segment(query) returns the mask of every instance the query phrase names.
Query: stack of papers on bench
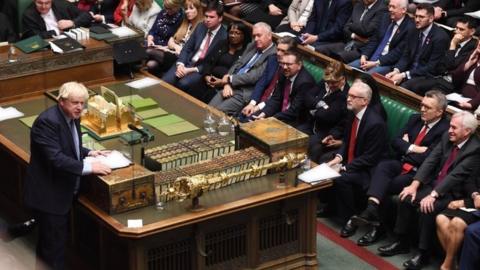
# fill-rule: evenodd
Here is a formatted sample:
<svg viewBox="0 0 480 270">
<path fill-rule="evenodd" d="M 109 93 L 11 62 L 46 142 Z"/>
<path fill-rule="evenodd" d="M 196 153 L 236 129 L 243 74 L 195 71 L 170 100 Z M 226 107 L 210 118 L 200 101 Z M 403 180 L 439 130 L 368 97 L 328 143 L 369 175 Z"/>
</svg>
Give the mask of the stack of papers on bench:
<svg viewBox="0 0 480 270">
<path fill-rule="evenodd" d="M 8 119 L 20 117 L 24 116 L 24 114 L 13 107 L 4 108 L 0 107 L 0 121 L 6 120 Z"/>
<path fill-rule="evenodd" d="M 309 170 L 304 172 L 298 176 L 299 179 L 306 183 L 313 185 L 332 179 L 340 177 L 340 174 L 325 163 L 323 163 Z"/>
</svg>

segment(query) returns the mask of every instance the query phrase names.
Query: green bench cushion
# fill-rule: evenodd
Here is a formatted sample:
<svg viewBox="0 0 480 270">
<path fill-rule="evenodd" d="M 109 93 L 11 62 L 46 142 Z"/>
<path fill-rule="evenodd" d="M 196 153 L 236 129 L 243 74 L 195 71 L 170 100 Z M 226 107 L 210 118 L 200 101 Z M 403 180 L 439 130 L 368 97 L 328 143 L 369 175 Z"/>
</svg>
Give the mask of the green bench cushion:
<svg viewBox="0 0 480 270">
<path fill-rule="evenodd" d="M 323 68 L 322 68 L 316 65 L 309 61 L 305 61 L 307 60 L 303 61 L 303 65 L 307 71 L 311 74 L 317 84 L 320 80 L 324 79 L 323 78 L 323 73 L 324 75 Z"/>
<path fill-rule="evenodd" d="M 381 96 L 381 101 L 386 111 L 387 115 L 387 120 L 388 138 L 390 142 L 406 124 L 408 120 L 412 114 L 416 113 L 418 112 L 406 106 L 400 102 L 384 96 Z"/>
</svg>

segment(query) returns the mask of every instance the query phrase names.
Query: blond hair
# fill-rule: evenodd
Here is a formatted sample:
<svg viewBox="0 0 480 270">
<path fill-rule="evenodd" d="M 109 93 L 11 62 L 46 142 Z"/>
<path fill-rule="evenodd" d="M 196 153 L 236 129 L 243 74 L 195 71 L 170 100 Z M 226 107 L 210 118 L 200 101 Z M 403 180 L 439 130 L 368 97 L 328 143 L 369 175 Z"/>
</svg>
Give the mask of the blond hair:
<svg viewBox="0 0 480 270">
<path fill-rule="evenodd" d="M 66 82 L 60 87 L 58 97 L 57 95 L 57 100 L 67 100 L 72 97 L 83 97 L 85 101 L 89 97 L 87 88 L 82 84 L 77 82 Z"/>
</svg>

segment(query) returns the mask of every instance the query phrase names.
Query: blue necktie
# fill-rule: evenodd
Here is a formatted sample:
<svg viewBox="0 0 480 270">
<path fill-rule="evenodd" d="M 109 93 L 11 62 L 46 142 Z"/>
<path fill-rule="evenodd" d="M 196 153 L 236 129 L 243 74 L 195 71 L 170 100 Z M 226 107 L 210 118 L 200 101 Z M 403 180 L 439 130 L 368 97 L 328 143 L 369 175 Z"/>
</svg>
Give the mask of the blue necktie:
<svg viewBox="0 0 480 270">
<path fill-rule="evenodd" d="M 415 54 L 414 61 L 412 65 L 412 69 L 414 69 L 418 66 L 423 45 L 424 41 L 424 35 L 422 31 L 419 35 L 419 38 L 415 52 Z"/>
<path fill-rule="evenodd" d="M 261 55 L 261 52 L 257 52 L 252 58 L 252 59 L 243 66 L 236 74 L 243 74 L 249 71 L 252 66 L 253 66 Z"/>
<path fill-rule="evenodd" d="M 388 27 L 383 38 L 381 42 L 377 48 L 374 53 L 370 58 L 371 61 L 377 61 L 380 57 L 387 44 L 389 41 L 390 37 L 392 34 L 395 23 L 392 22 Z"/>
<path fill-rule="evenodd" d="M 75 147 L 75 151 L 77 159 L 80 160 L 80 144 L 78 135 L 74 120 L 72 119 L 70 122 L 70 128 L 71 132 Z M 74 194 L 77 194 L 79 190 L 80 186 L 80 177 L 77 176 L 76 179 L 74 190 Z"/>
</svg>

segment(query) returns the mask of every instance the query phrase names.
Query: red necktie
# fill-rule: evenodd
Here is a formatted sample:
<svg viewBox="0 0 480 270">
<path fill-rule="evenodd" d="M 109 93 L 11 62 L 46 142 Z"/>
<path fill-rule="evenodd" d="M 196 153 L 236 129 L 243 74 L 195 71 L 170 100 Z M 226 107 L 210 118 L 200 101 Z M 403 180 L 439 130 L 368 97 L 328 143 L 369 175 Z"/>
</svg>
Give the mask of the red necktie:
<svg viewBox="0 0 480 270">
<path fill-rule="evenodd" d="M 261 98 L 261 101 L 264 102 L 269 99 L 275 87 L 279 77 L 280 73 L 280 69 L 277 69 L 272 79 L 267 87 L 264 92 Z"/>
<path fill-rule="evenodd" d="M 347 163 L 350 163 L 354 158 L 354 153 L 356 144 L 356 140 L 358 125 L 358 120 L 356 116 L 355 115 L 352 124 L 350 136 L 348 152 L 348 156 Z"/>
<path fill-rule="evenodd" d="M 207 34 L 206 42 L 205 43 L 198 60 L 197 59 L 197 63 L 198 61 L 204 59 L 205 56 L 208 50 L 210 44 L 212 32 L 210 31 L 208 31 Z"/>
<path fill-rule="evenodd" d="M 450 168 L 454 161 L 458 153 L 459 148 L 457 147 L 459 146 L 454 146 L 448 158 L 445 162 L 439 174 L 434 186 L 436 186 L 442 182 L 448 173 L 449 168 Z"/>
<path fill-rule="evenodd" d="M 417 136 L 414 142 L 415 145 L 420 145 L 426 135 L 427 129 L 428 131 L 428 126 L 426 125 L 424 125 L 422 129 Z M 411 171 L 414 167 L 413 165 L 408 163 L 404 163 L 402 167 L 402 171 L 401 174 L 405 174 Z"/>
<path fill-rule="evenodd" d="M 287 80 L 286 78 L 285 83 L 283 95 L 282 109 L 281 110 L 282 112 L 288 109 L 289 101 L 289 97 L 291 89 L 291 82 L 288 78 Z"/>
</svg>

